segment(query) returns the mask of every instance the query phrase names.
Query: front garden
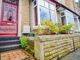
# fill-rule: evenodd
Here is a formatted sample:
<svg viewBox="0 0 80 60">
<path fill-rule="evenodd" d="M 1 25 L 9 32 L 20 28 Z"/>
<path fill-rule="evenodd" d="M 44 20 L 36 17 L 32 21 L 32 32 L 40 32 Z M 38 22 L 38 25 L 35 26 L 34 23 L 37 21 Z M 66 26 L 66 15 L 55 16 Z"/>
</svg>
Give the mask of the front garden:
<svg viewBox="0 0 80 60">
<path fill-rule="evenodd" d="M 29 35 L 29 37 L 25 35 L 24 34 L 21 38 L 21 44 L 23 49 L 31 54 L 38 60 L 58 60 L 70 53 L 74 51 L 79 48 L 80 48 L 80 34 L 78 33 L 74 33 L 74 27 L 75 25 L 74 24 L 70 24 L 70 23 L 66 25 L 55 24 L 53 23 L 49 20 L 42 22 L 42 27 L 41 25 L 37 27 L 39 28 L 34 30 L 33 31 L 31 34 L 35 33 L 34 34 L 36 35 L 34 37 L 30 37 Z"/>
</svg>

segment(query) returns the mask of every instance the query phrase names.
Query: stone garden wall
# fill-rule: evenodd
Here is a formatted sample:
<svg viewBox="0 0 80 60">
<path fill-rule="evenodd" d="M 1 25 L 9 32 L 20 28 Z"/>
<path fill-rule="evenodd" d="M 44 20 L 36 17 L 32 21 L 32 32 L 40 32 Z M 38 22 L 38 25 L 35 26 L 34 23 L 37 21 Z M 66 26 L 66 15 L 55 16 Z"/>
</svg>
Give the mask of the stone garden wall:
<svg viewBox="0 0 80 60">
<path fill-rule="evenodd" d="M 34 41 L 34 45 L 35 57 L 39 60 L 56 60 L 60 59 L 64 56 L 74 51 L 80 47 L 80 34 L 67 34 L 63 35 L 47 35 L 37 36 L 37 37 Z"/>
</svg>

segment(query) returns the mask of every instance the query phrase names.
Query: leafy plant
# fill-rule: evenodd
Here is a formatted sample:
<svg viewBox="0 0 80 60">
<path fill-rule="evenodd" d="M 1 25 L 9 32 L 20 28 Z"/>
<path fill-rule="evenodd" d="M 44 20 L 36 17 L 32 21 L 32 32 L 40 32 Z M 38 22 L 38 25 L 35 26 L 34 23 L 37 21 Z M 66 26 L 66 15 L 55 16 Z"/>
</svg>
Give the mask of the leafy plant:
<svg viewBox="0 0 80 60">
<path fill-rule="evenodd" d="M 52 33 L 54 33 L 58 34 L 59 33 L 59 29 L 60 28 L 56 27 L 52 29 Z"/>
<path fill-rule="evenodd" d="M 28 39 L 29 40 L 26 36 L 22 36 L 21 39 L 21 44 L 22 48 L 26 48 L 28 43 Z"/>
<path fill-rule="evenodd" d="M 52 32 L 50 33 L 58 33 L 59 32 L 59 28 L 55 25 L 57 24 L 55 24 L 51 21 L 49 20 L 47 20 L 43 22 L 43 25 L 45 25 L 49 28 L 46 29 L 48 29 Z"/>
<path fill-rule="evenodd" d="M 74 24 L 70 24 L 70 22 L 68 25 L 64 25 L 60 27 L 60 33 L 69 33 L 73 25 Z"/>
<path fill-rule="evenodd" d="M 43 27 L 42 26 L 38 26 L 38 34 L 43 34 Z"/>
<path fill-rule="evenodd" d="M 72 27 L 73 27 L 73 24 L 69 23 L 68 25 L 62 25 L 59 23 L 56 24 L 54 23 L 50 20 L 46 20 L 41 22 L 41 26 L 38 26 L 38 34 L 51 34 L 52 32 L 52 34 L 65 33 L 69 33 L 70 32 Z"/>
</svg>

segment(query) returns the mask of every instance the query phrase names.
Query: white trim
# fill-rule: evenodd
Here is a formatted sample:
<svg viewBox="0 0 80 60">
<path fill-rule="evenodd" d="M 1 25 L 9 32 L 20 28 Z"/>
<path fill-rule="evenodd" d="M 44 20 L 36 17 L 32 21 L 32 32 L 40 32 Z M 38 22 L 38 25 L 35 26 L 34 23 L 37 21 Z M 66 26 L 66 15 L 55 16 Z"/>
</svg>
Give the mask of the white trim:
<svg viewBox="0 0 80 60">
<path fill-rule="evenodd" d="M 22 22 L 21 24 L 22 18 L 22 0 L 19 0 L 19 7 L 18 11 L 19 9 L 18 18 L 18 36 L 21 36 L 21 26 Z"/>
<path fill-rule="evenodd" d="M 56 3 L 55 5 L 55 10 L 56 20 L 56 24 L 58 21 L 57 11 L 56 8 Z"/>
<path fill-rule="evenodd" d="M 78 27 L 78 31 L 80 31 L 80 25 L 79 20 L 77 15 L 77 21 Z"/>
<path fill-rule="evenodd" d="M 0 0 L 0 21 L 1 19 L 1 12 L 2 4 L 2 0 Z"/>
<path fill-rule="evenodd" d="M 34 8 L 32 0 L 31 3 L 31 10 L 30 8 L 31 12 L 31 30 L 33 30 L 33 27 L 35 23 L 34 22 Z"/>
<path fill-rule="evenodd" d="M 38 11 L 37 9 L 38 17 L 38 25 L 41 25 L 40 20 L 40 3 L 39 5 L 40 1 L 38 0 L 37 3 Z"/>
</svg>

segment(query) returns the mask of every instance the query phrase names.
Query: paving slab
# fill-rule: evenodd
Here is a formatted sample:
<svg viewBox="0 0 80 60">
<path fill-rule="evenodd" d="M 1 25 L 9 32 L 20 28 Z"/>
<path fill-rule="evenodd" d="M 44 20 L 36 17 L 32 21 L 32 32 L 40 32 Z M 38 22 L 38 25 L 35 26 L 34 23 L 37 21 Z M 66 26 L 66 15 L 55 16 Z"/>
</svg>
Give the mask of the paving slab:
<svg viewBox="0 0 80 60">
<path fill-rule="evenodd" d="M 76 50 L 75 52 L 71 53 L 70 54 L 66 56 L 62 59 L 60 60 L 80 60 L 80 49 Z"/>
<path fill-rule="evenodd" d="M 14 51 L 9 51 L 1 53 L 1 60 L 34 60 L 33 57 L 28 54 L 25 54 L 23 50 L 12 50 Z"/>
</svg>

